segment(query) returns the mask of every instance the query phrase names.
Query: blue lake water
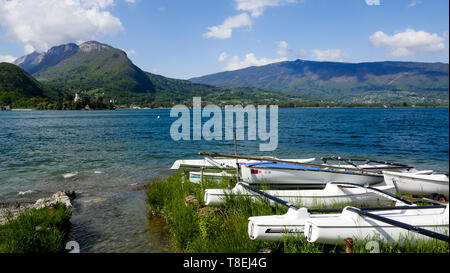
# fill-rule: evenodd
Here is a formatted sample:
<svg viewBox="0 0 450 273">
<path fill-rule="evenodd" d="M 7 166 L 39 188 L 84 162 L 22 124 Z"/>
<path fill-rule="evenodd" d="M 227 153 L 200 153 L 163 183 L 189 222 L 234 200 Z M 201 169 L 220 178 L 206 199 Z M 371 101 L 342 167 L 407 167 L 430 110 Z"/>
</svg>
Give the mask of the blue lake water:
<svg viewBox="0 0 450 273">
<path fill-rule="evenodd" d="M 0 202 L 33 199 L 49 195 L 59 190 L 75 190 L 78 194 L 72 219 L 73 227 L 70 235 L 71 239 L 78 241 L 83 252 L 167 252 L 166 240 L 149 229 L 145 213 L 145 193 L 136 189 L 140 186 L 151 182 L 153 178 L 172 174 L 170 167 L 174 160 L 182 158 L 202 158 L 197 155 L 199 151 L 234 154 L 234 141 L 173 141 L 170 136 L 170 125 L 177 119 L 169 117 L 170 110 L 126 110 L 118 111 L 0 111 Z M 279 109 L 278 149 L 273 152 L 258 152 L 260 141 L 238 141 L 238 153 L 248 155 L 275 156 L 281 158 L 302 158 L 332 156 L 352 157 L 391 161 L 413 165 L 418 169 L 430 169 L 447 172 L 449 168 L 449 108 L 348 109 L 344 108 L 317 109 Z M 70 178 L 63 177 L 72 174 Z"/>
</svg>

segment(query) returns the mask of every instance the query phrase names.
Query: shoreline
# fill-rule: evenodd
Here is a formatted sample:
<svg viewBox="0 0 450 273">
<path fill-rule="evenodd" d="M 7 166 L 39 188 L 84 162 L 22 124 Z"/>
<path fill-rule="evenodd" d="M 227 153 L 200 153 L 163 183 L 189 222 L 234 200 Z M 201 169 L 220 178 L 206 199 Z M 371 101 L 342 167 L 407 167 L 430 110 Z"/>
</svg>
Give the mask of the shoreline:
<svg viewBox="0 0 450 273">
<path fill-rule="evenodd" d="M 279 109 L 412 109 L 417 108 L 421 109 L 426 108 L 449 108 L 449 106 L 441 105 L 443 106 L 395 106 L 391 107 L 369 106 L 323 106 L 311 107 L 307 106 L 291 107 L 279 107 Z M 139 109 L 133 108 L 119 108 L 121 109 L 108 110 L 110 109 L 87 110 L 82 109 L 80 110 L 49 110 L 27 109 L 16 109 L 6 110 L 3 112 L 14 111 L 78 111 L 82 112 L 101 111 L 112 111 L 135 110 L 169 110 L 173 108 L 143 108 Z M 222 111 L 226 107 L 221 107 Z M 188 107 L 188 109 L 193 109 L 192 107 Z M 206 107 L 201 109 L 207 109 Z"/>
</svg>

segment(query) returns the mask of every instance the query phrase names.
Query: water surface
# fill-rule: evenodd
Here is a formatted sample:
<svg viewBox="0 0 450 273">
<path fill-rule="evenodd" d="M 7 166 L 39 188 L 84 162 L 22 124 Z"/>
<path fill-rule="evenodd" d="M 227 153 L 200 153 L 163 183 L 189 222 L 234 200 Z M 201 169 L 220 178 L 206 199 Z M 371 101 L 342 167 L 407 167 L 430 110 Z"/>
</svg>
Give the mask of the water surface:
<svg viewBox="0 0 450 273">
<path fill-rule="evenodd" d="M 167 240 L 149 227 L 146 217 L 145 193 L 140 186 L 150 183 L 156 177 L 168 176 L 173 172 L 169 169 L 174 160 L 181 158 L 199 158 L 198 151 L 227 153 L 234 154 L 233 141 L 173 141 L 170 136 L 170 125 L 176 119 L 169 116 L 169 110 L 126 110 L 122 111 L 20 111 L 0 112 L 0 202 L 15 200 L 31 200 L 49 195 L 59 190 L 75 190 L 78 194 L 72 219 L 73 227 L 69 237 L 79 242 L 82 252 L 168 252 Z M 270 155 L 282 158 L 302 158 L 332 156 L 353 157 L 392 161 L 412 165 L 419 169 L 429 169 L 448 172 L 449 154 L 449 108 L 347 109 L 322 109 L 279 109 L 279 142 L 277 151 L 263 153 L 258 151 L 260 141 L 239 141 L 238 153 L 249 155 Z"/>
</svg>

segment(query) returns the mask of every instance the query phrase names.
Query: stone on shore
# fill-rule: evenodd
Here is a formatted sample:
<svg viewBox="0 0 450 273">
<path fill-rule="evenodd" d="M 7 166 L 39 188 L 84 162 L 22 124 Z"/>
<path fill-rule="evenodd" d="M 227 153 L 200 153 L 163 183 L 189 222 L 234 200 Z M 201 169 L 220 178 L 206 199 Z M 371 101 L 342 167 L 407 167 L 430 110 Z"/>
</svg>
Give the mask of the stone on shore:
<svg viewBox="0 0 450 273">
<path fill-rule="evenodd" d="M 56 203 L 63 203 L 68 209 L 73 209 L 72 201 L 76 196 L 74 191 L 61 191 L 54 194 L 49 198 L 45 198 L 39 199 L 33 204 L 11 204 L 9 207 L 0 209 L 0 225 L 5 224 L 8 220 L 8 218 L 13 219 L 17 218 L 21 213 L 27 209 L 40 209 L 46 207 L 56 207 Z"/>
</svg>

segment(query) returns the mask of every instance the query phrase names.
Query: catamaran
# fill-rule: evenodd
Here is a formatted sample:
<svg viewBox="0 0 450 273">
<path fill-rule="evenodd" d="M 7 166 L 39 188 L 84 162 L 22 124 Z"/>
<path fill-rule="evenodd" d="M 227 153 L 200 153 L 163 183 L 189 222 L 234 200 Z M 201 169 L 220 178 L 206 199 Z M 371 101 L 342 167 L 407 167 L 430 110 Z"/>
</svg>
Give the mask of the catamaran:
<svg viewBox="0 0 450 273">
<path fill-rule="evenodd" d="M 324 189 L 314 190 L 316 189 L 302 190 L 262 190 L 267 194 L 274 196 L 290 203 L 300 205 L 305 207 L 322 206 L 329 206 L 343 204 L 355 204 L 369 206 L 382 206 L 392 204 L 392 199 L 382 196 L 372 190 L 361 187 L 356 187 L 352 185 L 336 183 L 327 183 Z M 244 187 L 242 183 L 237 183 L 233 189 L 206 189 L 204 197 L 205 205 L 219 205 L 224 204 L 227 200 L 233 196 L 238 196 L 251 199 L 253 201 L 260 199 L 260 196 Z M 386 186 L 373 187 L 381 191 L 386 192 L 391 194 L 395 194 L 395 189 L 394 185 L 384 185 Z"/>
<path fill-rule="evenodd" d="M 311 161 L 307 162 L 290 161 L 284 159 L 253 157 L 212 153 L 200 153 L 200 155 L 215 157 L 228 158 L 235 162 L 239 160 L 257 161 L 251 162 L 235 164 L 236 169 L 240 169 L 240 175 L 243 181 L 253 184 L 261 184 L 274 185 L 284 187 L 312 187 L 323 188 L 328 182 L 349 182 L 364 185 L 382 183 L 384 180 L 382 170 L 389 169 L 401 169 L 403 170 L 413 168 L 407 165 L 392 163 L 366 160 L 363 164 L 358 165 L 354 163 L 356 160 L 337 158 L 329 158 L 321 159 L 325 162 L 332 160 L 344 161 L 345 165 L 325 164 L 316 164 Z M 374 165 L 368 163 L 378 163 Z"/>
</svg>

